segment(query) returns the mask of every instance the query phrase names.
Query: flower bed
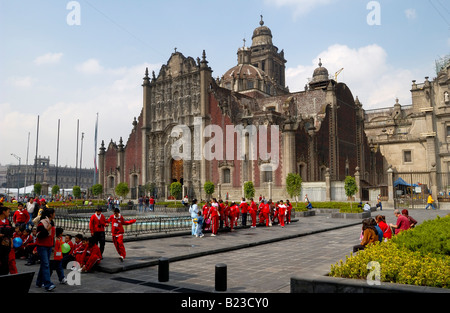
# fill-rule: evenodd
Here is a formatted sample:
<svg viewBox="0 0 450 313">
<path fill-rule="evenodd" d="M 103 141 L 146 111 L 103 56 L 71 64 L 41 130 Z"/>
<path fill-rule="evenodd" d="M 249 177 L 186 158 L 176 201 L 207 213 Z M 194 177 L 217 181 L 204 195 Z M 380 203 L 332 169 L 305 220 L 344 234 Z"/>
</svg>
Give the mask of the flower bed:
<svg viewBox="0 0 450 313">
<path fill-rule="evenodd" d="M 409 231 L 404 231 L 387 242 L 377 243 L 354 255 L 347 256 L 345 262 L 341 260 L 337 263 L 331 266 L 330 276 L 347 278 L 366 279 L 369 274 L 370 269 L 366 269 L 369 262 L 375 261 L 380 264 L 380 281 L 385 282 L 423 286 L 446 288 L 450 288 L 450 258 L 449 254 L 450 230 L 450 217 L 445 217 L 426 222 Z M 428 244 L 434 241 L 436 244 Z"/>
</svg>

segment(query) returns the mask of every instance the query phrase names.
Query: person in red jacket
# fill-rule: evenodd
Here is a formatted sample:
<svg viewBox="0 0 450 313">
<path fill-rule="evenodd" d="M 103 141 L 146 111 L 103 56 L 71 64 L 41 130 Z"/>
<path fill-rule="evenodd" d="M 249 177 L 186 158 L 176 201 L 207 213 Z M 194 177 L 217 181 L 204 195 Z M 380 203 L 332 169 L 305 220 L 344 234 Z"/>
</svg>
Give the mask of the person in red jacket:
<svg viewBox="0 0 450 313">
<path fill-rule="evenodd" d="M 228 203 L 228 201 L 226 201 L 224 205 L 224 219 L 225 227 L 227 228 L 231 227 L 229 226 L 230 214 L 230 207 Z"/>
<path fill-rule="evenodd" d="M 100 249 L 97 244 L 97 239 L 91 236 L 88 240 L 88 244 L 82 256 L 82 263 L 80 264 L 81 268 L 78 270 L 81 272 L 90 272 L 93 270 L 94 266 L 100 263 L 102 258 L 102 255 Z"/>
<path fill-rule="evenodd" d="M 123 261 L 126 256 L 126 252 L 125 247 L 123 242 L 123 238 L 124 230 L 123 225 L 129 225 L 135 223 L 137 219 L 133 219 L 126 221 L 120 213 L 120 209 L 116 208 L 114 210 L 114 214 L 109 217 L 106 222 L 107 226 L 110 222 L 112 226 L 111 232 L 114 245 L 119 255 L 120 260 Z"/>
<path fill-rule="evenodd" d="M 246 202 L 244 197 L 243 197 L 239 206 L 242 217 L 242 218 L 241 222 L 242 226 L 246 226 L 247 217 L 248 211 L 248 203 Z"/>
<path fill-rule="evenodd" d="M 226 217 L 225 216 L 225 205 L 221 199 L 219 199 L 219 218 L 219 229 L 222 229 L 224 226 L 224 222 Z"/>
<path fill-rule="evenodd" d="M 283 200 L 280 200 L 278 207 L 278 219 L 281 227 L 284 227 L 285 225 L 285 220 L 287 208 L 285 204 L 284 205 Z"/>
<path fill-rule="evenodd" d="M 269 226 L 270 220 L 270 207 L 271 201 L 269 200 L 268 202 L 264 204 L 261 211 L 262 213 L 262 217 L 263 223 L 265 222 L 267 228 Z"/>
<path fill-rule="evenodd" d="M 230 206 L 229 214 L 230 226 L 230 231 L 234 231 L 234 226 L 237 225 L 236 218 L 237 215 L 238 217 L 238 213 L 239 209 L 236 203 L 234 202 L 232 202 Z"/>
<path fill-rule="evenodd" d="M 89 224 L 91 235 L 96 241 L 96 244 L 99 245 L 100 251 L 103 256 L 103 254 L 105 246 L 105 233 L 106 219 L 104 215 L 102 213 L 102 207 L 98 206 L 95 213 L 91 216 Z"/>
<path fill-rule="evenodd" d="M 212 233 L 211 236 L 216 236 L 218 232 L 219 224 L 219 205 L 214 197 L 209 211 L 209 214 L 211 222 L 211 229 Z"/>
<path fill-rule="evenodd" d="M 64 242 L 62 235 L 63 235 L 63 229 L 59 227 L 55 229 L 55 241 L 53 249 L 53 252 L 50 261 L 50 278 L 52 275 L 53 270 L 56 270 L 58 278 L 61 284 L 65 284 L 67 283 L 67 279 L 65 278 L 64 271 L 62 265 L 63 254 L 62 251 L 62 245 Z"/>
<path fill-rule="evenodd" d="M 28 211 L 25 209 L 24 208 L 23 203 L 19 202 L 18 204 L 18 208 L 15 212 L 13 216 L 13 222 L 15 226 L 17 226 L 25 228 L 30 218 Z"/>
<path fill-rule="evenodd" d="M 81 234 L 77 234 L 75 237 L 75 241 L 73 249 L 71 254 L 72 258 L 67 259 L 67 263 L 73 260 L 81 264 L 83 260 L 82 261 L 82 256 L 87 245 L 87 239 Z"/>
<path fill-rule="evenodd" d="M 286 200 L 287 211 L 286 214 L 286 223 L 289 224 L 290 224 L 291 220 L 292 206 L 292 204 L 288 201 L 290 200 Z"/>
<path fill-rule="evenodd" d="M 263 209 L 265 205 L 265 204 L 262 200 L 258 206 L 258 211 L 259 223 L 261 223 L 262 224 L 264 219 L 263 214 Z"/>
<path fill-rule="evenodd" d="M 249 212 L 252 220 L 252 224 L 251 228 L 255 228 L 256 227 L 256 223 L 257 209 L 258 211 L 257 206 L 252 197 L 251 199 L 250 197 L 251 203 L 249 207 Z"/>
<path fill-rule="evenodd" d="M 211 222 L 209 214 L 210 208 L 210 202 L 207 201 L 203 207 L 202 208 L 203 215 L 205 220 L 203 222 L 203 229 L 206 230 L 210 230 L 211 226 Z"/>
</svg>

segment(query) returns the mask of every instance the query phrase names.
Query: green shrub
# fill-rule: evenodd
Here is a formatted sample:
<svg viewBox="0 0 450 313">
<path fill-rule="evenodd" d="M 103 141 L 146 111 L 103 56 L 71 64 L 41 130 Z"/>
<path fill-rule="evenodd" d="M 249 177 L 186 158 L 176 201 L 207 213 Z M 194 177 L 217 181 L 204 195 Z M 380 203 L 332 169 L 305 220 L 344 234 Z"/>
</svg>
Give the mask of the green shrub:
<svg viewBox="0 0 450 313">
<path fill-rule="evenodd" d="M 380 280 L 384 282 L 446 288 L 450 288 L 450 257 L 448 254 L 448 242 L 450 241 L 449 230 L 449 218 L 437 218 L 436 220 L 428 221 L 418 226 L 414 229 L 402 232 L 389 241 L 380 243 L 376 243 L 370 246 L 354 255 L 347 256 L 345 262 L 341 260 L 337 263 L 331 266 L 330 276 L 347 278 L 366 279 L 369 273 L 367 268 L 367 264 L 372 261 L 379 262 L 381 274 Z M 433 238 L 439 237 L 436 244 L 431 244 Z M 431 247 L 427 247 L 430 243 Z"/>
</svg>

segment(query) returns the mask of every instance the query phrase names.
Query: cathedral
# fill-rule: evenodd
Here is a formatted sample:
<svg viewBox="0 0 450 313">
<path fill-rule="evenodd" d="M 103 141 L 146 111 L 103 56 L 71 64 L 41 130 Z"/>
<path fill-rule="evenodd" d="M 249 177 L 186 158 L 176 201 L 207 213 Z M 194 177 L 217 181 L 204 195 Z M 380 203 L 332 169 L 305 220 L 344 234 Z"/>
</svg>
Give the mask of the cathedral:
<svg viewBox="0 0 450 313">
<path fill-rule="evenodd" d="M 383 172 L 383 159 L 379 151 L 369 146 L 364 128 L 364 111 L 361 104 L 345 83 L 337 82 L 320 61 L 304 90 L 291 92 L 286 85 L 285 77 L 286 61 L 283 51 L 274 46 L 272 33 L 261 18 L 259 25 L 253 32 L 251 46 L 247 47 L 245 42 L 237 51 L 237 63 L 220 77 L 214 78 L 205 52 L 198 58 L 187 57 L 177 51 L 173 52 L 166 64 L 162 66 L 158 74 L 146 72 L 143 81 L 143 105 L 139 117 L 133 121 L 133 128 L 125 143 L 121 137 L 118 143 L 111 140 L 107 146 L 102 140 L 99 156 L 99 181 L 108 195 L 114 195 L 114 187 L 121 182 L 127 182 L 131 191 L 128 198 L 134 199 L 144 194 L 152 193 L 160 200 L 169 199 L 169 184 L 178 181 L 183 185 L 183 194 L 190 198 L 205 199 L 204 182 L 211 181 L 215 186 L 214 197 L 238 201 L 243 195 L 244 182 L 253 181 L 257 196 L 261 195 L 276 200 L 289 198 L 286 191 L 286 178 L 289 173 L 299 173 L 303 181 L 303 191 L 316 201 L 346 200 L 343 183 L 346 176 L 355 176 L 360 188 L 357 199 L 367 198 L 367 188 L 376 183 L 377 173 Z"/>
</svg>

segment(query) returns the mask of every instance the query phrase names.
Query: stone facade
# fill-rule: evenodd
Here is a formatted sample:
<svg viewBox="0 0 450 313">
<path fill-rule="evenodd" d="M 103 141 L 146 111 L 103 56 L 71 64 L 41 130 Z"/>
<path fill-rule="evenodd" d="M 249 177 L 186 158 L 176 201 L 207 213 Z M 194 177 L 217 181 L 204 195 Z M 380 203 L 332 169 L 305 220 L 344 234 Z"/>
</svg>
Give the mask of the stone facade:
<svg viewBox="0 0 450 313">
<path fill-rule="evenodd" d="M 412 183 L 426 186 L 426 193 L 431 192 L 435 197 L 449 195 L 450 142 L 450 62 L 439 71 L 436 78 L 431 81 L 426 77 L 424 83 L 417 83 L 414 79 L 411 89 L 412 105 L 401 105 L 398 101 L 390 108 L 365 111 L 365 129 L 371 148 L 378 151 L 384 156 L 383 171 L 389 171 L 395 177 L 412 177 Z M 379 182 L 391 186 L 392 182 L 387 181 L 388 176 L 384 175 Z"/>
<path fill-rule="evenodd" d="M 251 48 L 244 46 L 238 49 L 237 63 L 220 78 L 214 79 L 204 51 L 202 57 L 195 60 L 175 51 L 157 75 L 146 72 L 143 81 L 143 108 L 138 119 L 133 122 L 133 129 L 125 146 L 121 138 L 118 145 L 111 141 L 107 148 L 102 141 L 99 157 L 99 182 L 103 184 L 107 193 L 112 195 L 118 182 L 126 182 L 133 188 L 141 189 L 131 197 L 136 199 L 144 184 L 153 184 L 156 195 L 160 198 L 168 198 L 168 186 L 175 181 L 183 183 L 183 192 L 191 198 L 202 199 L 206 197 L 203 186 L 206 181 L 212 181 L 217 188 L 213 196 L 238 200 L 243 194 L 243 186 L 246 181 L 253 181 L 257 193 L 276 199 L 287 199 L 285 180 L 289 173 L 300 173 L 305 187 L 312 186 L 321 190 L 319 200 L 331 200 L 342 197 L 342 192 L 333 191 L 333 186 L 343 181 L 347 175 L 361 177 L 358 182 L 363 190 L 376 170 L 375 164 L 384 164 L 380 152 L 370 149 L 364 130 L 364 111 L 358 99 L 353 96 L 348 86 L 332 79 L 321 62 L 313 74 L 313 78 L 303 91 L 291 93 L 285 85 L 285 66 L 284 51 L 279 52 L 272 42 L 272 33 L 262 20 L 253 33 Z M 174 153 L 183 154 L 182 158 L 174 157 Z M 357 197 L 363 197 L 363 191 Z"/>
</svg>

